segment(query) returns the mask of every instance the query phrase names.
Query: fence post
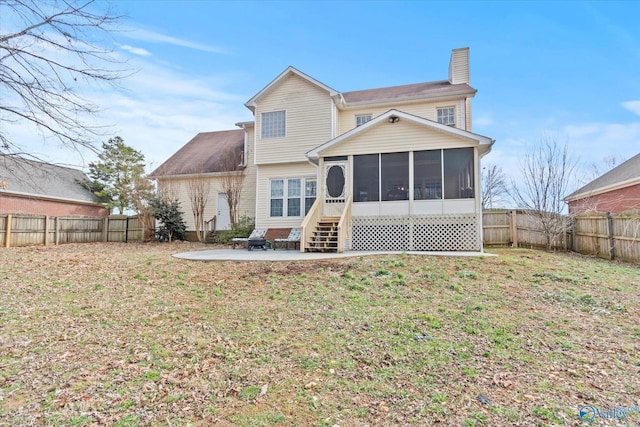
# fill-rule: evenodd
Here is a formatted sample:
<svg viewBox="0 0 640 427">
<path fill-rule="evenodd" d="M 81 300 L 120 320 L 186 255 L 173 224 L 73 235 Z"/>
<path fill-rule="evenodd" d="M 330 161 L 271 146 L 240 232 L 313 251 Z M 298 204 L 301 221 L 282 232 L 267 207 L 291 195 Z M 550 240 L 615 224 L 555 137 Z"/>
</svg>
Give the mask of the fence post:
<svg viewBox="0 0 640 427">
<path fill-rule="evenodd" d="M 510 230 L 512 243 L 512 247 L 517 248 L 518 246 L 517 225 L 517 217 L 516 210 L 512 210 L 510 217 L 509 215 L 510 225 Z"/>
<path fill-rule="evenodd" d="M 609 245 L 610 259 L 613 260 L 615 259 L 615 245 L 614 236 L 613 223 L 613 219 L 610 212 L 606 212 L 607 221 L 608 235 Z"/>
<path fill-rule="evenodd" d="M 6 218 L 5 239 L 5 247 L 9 248 L 10 247 L 11 239 L 11 229 L 12 215 L 8 214 Z"/>
<path fill-rule="evenodd" d="M 49 225 L 49 216 L 47 215 L 45 215 L 45 221 L 44 240 L 44 245 L 47 246 L 48 244 Z"/>
<path fill-rule="evenodd" d="M 103 221 L 102 241 L 105 242 L 109 241 L 108 240 L 108 234 L 109 220 L 109 216 L 106 216 Z"/>
<path fill-rule="evenodd" d="M 130 218 L 127 214 L 125 225 L 125 243 L 128 243 L 128 239 L 129 225 L 129 220 Z"/>
<path fill-rule="evenodd" d="M 55 238 L 55 244 L 56 246 L 59 245 L 60 233 L 60 217 L 55 217 L 55 234 L 54 232 Z"/>
</svg>

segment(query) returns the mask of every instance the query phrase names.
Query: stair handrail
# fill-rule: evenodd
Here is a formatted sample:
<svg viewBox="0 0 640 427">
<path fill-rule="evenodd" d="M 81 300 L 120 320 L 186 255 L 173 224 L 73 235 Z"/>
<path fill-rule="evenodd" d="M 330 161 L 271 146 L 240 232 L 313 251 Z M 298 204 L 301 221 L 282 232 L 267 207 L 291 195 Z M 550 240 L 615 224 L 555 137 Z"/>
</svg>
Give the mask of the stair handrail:
<svg viewBox="0 0 640 427">
<path fill-rule="evenodd" d="M 314 225 L 318 223 L 322 212 L 321 206 L 321 202 L 318 197 L 313 204 L 309 211 L 305 217 L 301 225 L 301 230 L 300 251 L 305 252 L 310 238 L 313 231 L 313 226 L 310 226 L 310 223 Z"/>
<path fill-rule="evenodd" d="M 345 207 L 340 217 L 338 224 L 338 243 L 337 252 L 342 253 L 346 249 L 351 249 L 346 247 L 346 243 L 347 239 L 351 232 L 351 228 L 352 226 L 351 222 L 352 202 L 352 194 L 347 199 L 345 203 Z"/>
</svg>

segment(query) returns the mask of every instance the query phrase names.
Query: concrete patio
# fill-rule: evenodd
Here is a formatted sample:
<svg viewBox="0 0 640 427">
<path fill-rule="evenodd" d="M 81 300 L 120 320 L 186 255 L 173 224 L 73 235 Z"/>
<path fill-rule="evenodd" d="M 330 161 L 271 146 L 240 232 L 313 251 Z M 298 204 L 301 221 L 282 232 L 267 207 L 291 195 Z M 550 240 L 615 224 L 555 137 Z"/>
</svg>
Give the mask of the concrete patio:
<svg viewBox="0 0 640 427">
<path fill-rule="evenodd" d="M 445 256 L 470 257 L 497 256 L 483 252 L 433 252 L 413 251 L 409 252 L 391 251 L 350 251 L 342 253 L 330 253 L 308 252 L 304 253 L 297 250 L 255 250 L 249 251 L 246 249 L 212 249 L 210 250 L 204 250 L 185 252 L 173 254 L 173 257 L 182 259 L 200 261 L 239 261 L 243 262 L 252 261 L 267 261 L 271 262 L 282 261 L 294 261 L 317 260 L 333 259 L 374 255 L 389 255 L 406 254 L 426 256 Z"/>
</svg>

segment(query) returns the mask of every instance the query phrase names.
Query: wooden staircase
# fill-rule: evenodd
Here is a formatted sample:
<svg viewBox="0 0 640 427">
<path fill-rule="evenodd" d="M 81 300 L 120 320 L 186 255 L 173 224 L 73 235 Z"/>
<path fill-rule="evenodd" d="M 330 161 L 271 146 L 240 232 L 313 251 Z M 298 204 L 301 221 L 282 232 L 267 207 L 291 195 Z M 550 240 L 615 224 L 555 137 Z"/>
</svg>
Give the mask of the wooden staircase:
<svg viewBox="0 0 640 427">
<path fill-rule="evenodd" d="M 338 226 L 340 219 L 339 217 L 323 217 L 318 222 L 315 229 L 312 234 L 310 240 L 306 242 L 308 252 L 338 252 Z"/>
</svg>

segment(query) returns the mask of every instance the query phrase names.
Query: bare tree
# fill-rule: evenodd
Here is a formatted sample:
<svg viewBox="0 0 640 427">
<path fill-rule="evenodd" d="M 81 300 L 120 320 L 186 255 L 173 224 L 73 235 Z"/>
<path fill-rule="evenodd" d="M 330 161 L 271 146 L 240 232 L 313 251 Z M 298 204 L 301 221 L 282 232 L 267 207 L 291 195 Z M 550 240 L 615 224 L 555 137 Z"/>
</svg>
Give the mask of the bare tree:
<svg viewBox="0 0 640 427">
<path fill-rule="evenodd" d="M 589 175 L 588 180 L 592 180 L 597 178 L 615 167 L 620 163 L 624 162 L 624 159 L 620 159 L 613 155 L 610 154 L 603 157 L 600 162 L 594 162 L 590 164 L 589 169 L 590 174 Z"/>
<path fill-rule="evenodd" d="M 508 194 L 507 179 L 500 166 L 493 164 L 488 164 L 482 168 L 481 181 L 481 201 L 483 209 L 493 208 L 495 204 L 504 201 Z"/>
<path fill-rule="evenodd" d="M 203 242 L 205 238 L 204 234 L 204 213 L 209 196 L 210 188 L 210 182 L 203 174 L 195 174 L 187 180 L 187 191 L 190 201 L 194 219 L 196 235 L 196 237 L 199 242 Z"/>
<path fill-rule="evenodd" d="M 93 123 L 99 108 L 80 95 L 84 85 L 100 83 L 114 84 L 126 75 L 109 50 L 99 46 L 92 40 L 98 40 L 109 34 L 120 17 L 113 14 L 105 2 L 94 0 L 0 0 L 0 15 L 3 23 L 0 35 L 0 91 L 3 95 L 0 101 L 0 154 L 29 154 L 21 152 L 19 145 L 7 132 L 7 123 L 32 123 L 46 136 L 53 136 L 64 146 L 76 149 L 87 148 L 94 150 L 93 141 L 102 136 L 101 127 Z"/>
<path fill-rule="evenodd" d="M 571 223 L 570 217 L 565 214 L 565 204 L 564 199 L 573 185 L 573 176 L 577 163 L 570 155 L 566 144 L 561 145 L 558 141 L 556 136 L 548 133 L 542 136 L 538 145 L 531 148 L 525 153 L 521 163 L 521 176 L 518 182 L 513 182 L 513 197 L 519 207 L 524 208 L 534 218 L 541 228 L 545 238 L 547 250 L 551 250 L 557 244 L 560 237 L 569 230 Z"/>
<path fill-rule="evenodd" d="M 239 219 L 239 212 L 238 208 L 245 177 L 244 170 L 242 166 L 242 158 L 243 152 L 230 149 L 223 154 L 222 160 L 222 166 L 224 171 L 230 171 L 222 176 L 221 181 L 222 191 L 229 207 L 231 225 L 236 223 Z"/>
<path fill-rule="evenodd" d="M 138 177 L 134 179 L 130 196 L 133 208 L 137 212 L 139 220 L 143 228 L 143 239 L 146 241 L 153 240 L 155 236 L 155 223 L 154 210 L 150 203 L 156 196 L 155 186 L 152 181 L 151 181 L 145 177 Z"/>
</svg>

